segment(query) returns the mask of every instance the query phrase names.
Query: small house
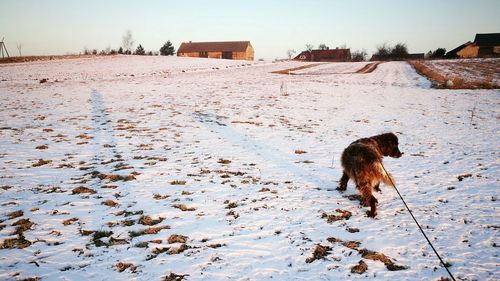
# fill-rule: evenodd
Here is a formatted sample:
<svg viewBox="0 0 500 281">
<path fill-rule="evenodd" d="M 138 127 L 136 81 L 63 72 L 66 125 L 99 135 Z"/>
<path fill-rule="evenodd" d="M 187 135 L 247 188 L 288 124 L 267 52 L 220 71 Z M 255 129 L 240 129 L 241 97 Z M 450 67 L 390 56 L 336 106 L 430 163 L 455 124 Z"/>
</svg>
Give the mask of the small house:
<svg viewBox="0 0 500 281">
<path fill-rule="evenodd" d="M 222 59 L 245 60 L 254 61 L 254 49 L 249 41 L 237 41 L 215 42 L 190 42 L 183 42 L 180 46 L 177 52 L 177 56 L 186 57 L 192 57 L 209 58 Z"/>
</svg>

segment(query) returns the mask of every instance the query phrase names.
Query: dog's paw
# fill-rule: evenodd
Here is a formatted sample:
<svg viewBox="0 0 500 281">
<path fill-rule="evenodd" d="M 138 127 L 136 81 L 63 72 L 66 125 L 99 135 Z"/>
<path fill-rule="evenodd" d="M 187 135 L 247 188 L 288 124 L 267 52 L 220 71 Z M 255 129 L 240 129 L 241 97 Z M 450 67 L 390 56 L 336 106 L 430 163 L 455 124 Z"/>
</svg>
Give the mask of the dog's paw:
<svg viewBox="0 0 500 281">
<path fill-rule="evenodd" d="M 366 213 L 368 217 L 375 218 L 377 214 L 377 213 L 376 211 L 372 212 L 373 211 L 367 211 Z"/>
</svg>

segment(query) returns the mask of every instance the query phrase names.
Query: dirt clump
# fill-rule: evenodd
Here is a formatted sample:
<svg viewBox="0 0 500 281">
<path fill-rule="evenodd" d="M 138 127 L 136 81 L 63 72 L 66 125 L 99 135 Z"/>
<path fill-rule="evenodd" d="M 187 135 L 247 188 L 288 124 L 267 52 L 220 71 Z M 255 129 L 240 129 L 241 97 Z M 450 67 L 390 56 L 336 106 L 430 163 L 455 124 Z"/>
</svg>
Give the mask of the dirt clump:
<svg viewBox="0 0 500 281">
<path fill-rule="evenodd" d="M 147 216 L 141 216 L 137 222 L 143 225 L 149 225 L 147 226 L 155 225 L 162 222 L 165 219 L 161 217 L 160 217 L 157 219 L 153 219 L 149 216 L 145 215 Z"/>
<path fill-rule="evenodd" d="M 110 207 L 114 207 L 118 205 L 118 203 L 110 199 L 109 200 L 103 201 L 102 204 Z"/>
<path fill-rule="evenodd" d="M 351 269 L 351 273 L 362 274 L 368 269 L 368 266 L 364 261 L 360 260 L 357 265 L 353 266 Z"/>
<path fill-rule="evenodd" d="M 122 272 L 128 269 L 133 273 L 135 273 L 137 268 L 138 267 L 131 263 L 122 262 L 118 262 L 115 266 L 118 272 Z"/>
<path fill-rule="evenodd" d="M 76 188 L 75 187 L 72 191 L 72 194 L 77 194 L 88 193 L 92 194 L 96 193 L 96 191 L 92 189 L 85 187 L 81 186 Z"/>
<path fill-rule="evenodd" d="M 48 164 L 52 162 L 52 160 L 37 159 L 39 160 L 33 164 L 32 163 L 32 167 L 37 167 L 42 166 Z"/>
<path fill-rule="evenodd" d="M 178 204 L 176 205 L 171 206 L 178 209 L 180 209 L 182 211 L 194 211 L 197 209 L 193 207 L 189 207 L 183 204 Z"/>
<path fill-rule="evenodd" d="M 317 244 L 313 252 L 312 256 L 307 258 L 306 261 L 306 263 L 311 263 L 318 259 L 322 259 L 330 253 L 331 249 L 332 248 L 328 246 L 324 246 L 320 244 Z"/>
<path fill-rule="evenodd" d="M 79 219 L 75 217 L 73 218 L 67 219 L 62 222 L 62 224 L 66 226 L 72 224 L 74 222 L 78 221 Z"/>
<path fill-rule="evenodd" d="M 180 235 L 173 234 L 168 238 L 168 242 L 169 244 L 178 243 L 186 243 L 186 241 L 188 237 Z"/>
<path fill-rule="evenodd" d="M 328 223 L 332 223 L 336 221 L 343 220 L 348 220 L 352 215 L 353 214 L 349 211 L 340 209 L 336 209 L 336 212 L 340 214 L 337 215 L 333 214 L 322 213 L 321 217 L 326 219 Z"/>
<path fill-rule="evenodd" d="M 23 214 L 24 214 L 22 210 L 17 210 L 19 211 L 15 211 L 7 214 L 8 218 L 11 219 L 12 219 L 23 216 Z"/>
<path fill-rule="evenodd" d="M 184 275 L 179 274 L 171 273 L 170 274 L 164 277 L 163 280 L 164 281 L 182 281 L 186 276 L 190 276 L 187 274 L 182 274 Z"/>
</svg>

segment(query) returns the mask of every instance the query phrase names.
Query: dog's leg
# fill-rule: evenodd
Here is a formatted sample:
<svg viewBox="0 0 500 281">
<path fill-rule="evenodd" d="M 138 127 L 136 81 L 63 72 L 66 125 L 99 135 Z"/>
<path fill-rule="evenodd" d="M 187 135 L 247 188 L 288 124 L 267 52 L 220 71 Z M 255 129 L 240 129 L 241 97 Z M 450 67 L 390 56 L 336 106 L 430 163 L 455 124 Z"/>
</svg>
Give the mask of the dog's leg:
<svg viewBox="0 0 500 281">
<path fill-rule="evenodd" d="M 370 199 L 370 207 L 371 209 L 367 213 L 368 216 L 374 218 L 377 214 L 377 210 L 378 200 L 372 195 Z"/>
<path fill-rule="evenodd" d="M 360 192 L 364 200 L 363 203 L 364 206 L 370 206 L 370 211 L 366 212 L 369 217 L 375 217 L 377 213 L 376 209 L 378 202 L 378 201 L 372 194 L 372 188 L 369 183 L 361 183 L 359 187 Z"/>
<path fill-rule="evenodd" d="M 338 191 L 345 191 L 347 187 L 347 184 L 349 180 L 349 178 L 345 172 L 343 172 L 343 174 L 339 182 L 339 186 L 337 188 Z"/>
<path fill-rule="evenodd" d="M 374 186 L 374 190 L 381 193 L 382 192 L 379 186 L 380 184 L 381 183 L 378 184 Z"/>
</svg>

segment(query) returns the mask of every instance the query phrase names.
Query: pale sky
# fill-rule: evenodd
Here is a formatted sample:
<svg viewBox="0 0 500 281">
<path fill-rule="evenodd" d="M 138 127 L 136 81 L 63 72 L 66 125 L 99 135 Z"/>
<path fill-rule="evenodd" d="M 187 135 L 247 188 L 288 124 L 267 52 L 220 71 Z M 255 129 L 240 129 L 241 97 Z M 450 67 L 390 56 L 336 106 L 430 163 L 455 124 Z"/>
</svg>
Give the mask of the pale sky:
<svg viewBox="0 0 500 281">
<path fill-rule="evenodd" d="M 299 52 L 305 48 L 305 44 L 312 44 L 316 47 L 323 42 L 331 48 L 345 45 L 353 50 L 364 49 L 369 53 L 374 52 L 377 45 L 385 42 L 393 45 L 398 42 L 406 43 L 410 52 L 425 52 L 441 47 L 450 50 L 467 41 L 472 41 L 476 33 L 500 33 L 500 0 L 447 0 L 418 1 L 390 0 L 343 1 L 327 0 L 292 0 L 288 1 L 268 0 L 157 1 L 123 0 L 0 0 L 0 39 L 5 36 L 5 43 L 11 55 L 19 55 L 16 44 L 22 44 L 22 55 L 33 55 L 79 53 L 85 48 L 93 49 L 118 48 L 127 29 L 131 29 L 136 45 L 140 43 L 147 50 L 157 50 L 169 39 L 177 49 L 182 42 L 193 41 L 223 41 L 250 40 L 255 50 L 255 58 L 285 58 L 287 49 L 293 49 Z"/>
</svg>

